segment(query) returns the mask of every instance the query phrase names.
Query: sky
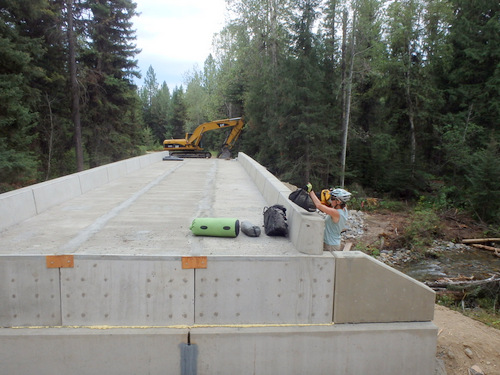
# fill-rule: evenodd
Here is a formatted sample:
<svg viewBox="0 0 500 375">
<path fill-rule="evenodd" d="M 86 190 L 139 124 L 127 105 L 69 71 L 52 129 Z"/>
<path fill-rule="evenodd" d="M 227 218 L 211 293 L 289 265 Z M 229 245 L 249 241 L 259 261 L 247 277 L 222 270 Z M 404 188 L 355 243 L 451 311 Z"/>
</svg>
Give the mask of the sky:
<svg viewBox="0 0 500 375">
<path fill-rule="evenodd" d="M 212 51 L 212 36 L 224 27 L 225 5 L 225 0 L 135 0 L 139 16 L 133 18 L 134 27 L 137 37 L 136 41 L 137 47 L 142 50 L 136 57 L 142 78 L 136 81 L 137 86 L 142 86 L 149 66 L 153 67 L 159 84 L 166 82 L 171 92 L 176 87 L 185 86 L 185 75 L 195 69 L 202 69 L 205 60 Z"/>
</svg>

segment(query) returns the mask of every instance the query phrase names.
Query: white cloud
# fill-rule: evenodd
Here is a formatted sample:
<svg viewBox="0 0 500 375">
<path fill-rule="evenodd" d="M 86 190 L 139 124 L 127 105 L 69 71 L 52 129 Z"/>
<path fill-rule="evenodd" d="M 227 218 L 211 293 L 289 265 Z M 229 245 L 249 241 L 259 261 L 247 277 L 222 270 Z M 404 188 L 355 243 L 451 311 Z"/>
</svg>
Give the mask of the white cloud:
<svg viewBox="0 0 500 375">
<path fill-rule="evenodd" d="M 134 27 L 137 31 L 137 47 L 143 51 L 137 56 L 139 68 L 144 79 L 147 70 L 151 65 L 155 71 L 159 83 L 166 82 L 171 90 L 175 87 L 184 83 L 183 75 L 196 65 L 202 67 L 205 60 L 212 51 L 212 36 L 224 27 L 225 0 L 155 0 L 136 0 L 139 16 L 134 18 Z M 143 78 L 136 83 L 143 84 Z"/>
</svg>

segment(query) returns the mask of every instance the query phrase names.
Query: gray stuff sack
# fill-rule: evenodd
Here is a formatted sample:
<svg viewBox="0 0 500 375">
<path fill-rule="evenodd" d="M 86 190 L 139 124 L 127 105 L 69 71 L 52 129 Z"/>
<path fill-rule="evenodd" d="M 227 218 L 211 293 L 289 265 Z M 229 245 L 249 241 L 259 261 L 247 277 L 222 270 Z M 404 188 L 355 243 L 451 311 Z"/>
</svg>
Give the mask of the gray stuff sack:
<svg viewBox="0 0 500 375">
<path fill-rule="evenodd" d="M 241 231 L 245 234 L 250 237 L 259 237 L 261 233 L 261 230 L 259 226 L 254 225 L 248 221 L 242 221 L 241 224 Z"/>
</svg>

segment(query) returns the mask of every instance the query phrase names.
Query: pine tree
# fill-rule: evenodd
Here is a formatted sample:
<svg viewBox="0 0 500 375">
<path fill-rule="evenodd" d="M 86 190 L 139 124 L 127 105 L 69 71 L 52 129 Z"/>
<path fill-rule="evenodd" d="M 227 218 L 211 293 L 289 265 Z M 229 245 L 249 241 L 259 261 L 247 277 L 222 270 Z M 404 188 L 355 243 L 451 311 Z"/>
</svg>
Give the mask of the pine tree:
<svg viewBox="0 0 500 375">
<path fill-rule="evenodd" d="M 184 98 L 184 94 L 182 86 L 180 87 L 175 87 L 172 94 L 171 103 L 171 111 L 169 121 L 172 127 L 173 138 L 184 138 L 186 131 L 185 125 L 186 121 L 186 107 Z"/>
<path fill-rule="evenodd" d="M 468 201 L 467 203 L 471 205 L 472 210 L 479 219 L 489 223 L 500 224 L 500 165 L 498 161 L 500 157 L 500 148 L 497 140 L 492 139 L 486 147 L 478 151 L 472 156 L 470 165 L 475 167 L 469 169 L 466 174 L 469 183 L 466 188 Z"/>
<path fill-rule="evenodd" d="M 140 127 L 135 119 L 137 115 L 135 112 L 136 88 L 132 81 L 133 77 L 138 75 L 136 68 L 136 61 L 132 59 L 138 52 L 133 42 L 135 37 L 132 27 L 131 19 L 135 14 L 136 4 L 130 0 L 87 0 L 83 6 L 91 12 L 92 16 L 87 24 L 88 46 L 82 53 L 82 61 L 85 67 L 84 78 L 86 89 L 86 99 L 84 103 L 84 109 L 85 117 L 83 117 L 85 141 L 91 167 L 118 160 L 138 153 L 138 146 L 134 141 L 139 138 Z"/>
<path fill-rule="evenodd" d="M 355 177 L 357 183 L 363 185 L 370 185 L 377 177 L 380 166 L 375 164 L 374 153 L 379 152 L 374 147 L 373 141 L 379 132 L 384 131 L 380 126 L 380 118 L 382 114 L 383 105 L 380 99 L 383 94 L 383 82 L 381 78 L 384 73 L 383 65 L 387 59 L 386 49 L 382 39 L 382 3 L 377 0 L 357 0 L 355 10 L 357 16 L 357 20 L 354 31 L 355 43 L 355 52 L 353 64 L 352 101 L 349 141 L 348 145 L 350 152 L 346 161 L 348 166 L 347 172 L 348 181 Z"/>
<path fill-rule="evenodd" d="M 37 159 L 32 149 L 36 136 L 34 129 L 37 120 L 36 107 L 40 99 L 40 92 L 31 86 L 31 82 L 42 76 L 43 72 L 33 62 L 38 55 L 43 54 L 43 47 L 40 39 L 31 38 L 26 26 L 35 18 L 43 8 L 42 2 L 31 2 L 27 4 L 20 4 L 14 1 L 10 1 L 2 5 L 0 15 L 0 48 L 1 52 L 0 76 L 0 191 L 31 182 L 37 178 Z"/>
<path fill-rule="evenodd" d="M 171 100 L 170 91 L 167 84 L 164 82 L 161 86 L 156 95 L 153 99 L 151 110 L 152 119 L 152 123 L 151 127 L 156 139 L 161 142 L 167 137 L 169 138 L 173 131 L 173 127 L 171 125 L 168 120 L 169 112 L 170 114 Z"/>
<path fill-rule="evenodd" d="M 169 86 L 164 82 L 160 88 L 159 86 L 153 66 L 149 66 L 144 80 L 144 84 L 140 91 L 140 95 L 142 107 L 142 117 L 146 126 L 150 129 L 157 142 L 163 142 L 167 134 L 171 134 L 171 129 L 167 130 L 169 128 L 168 121 L 170 110 L 170 102 L 171 100 Z"/>
<path fill-rule="evenodd" d="M 456 16 L 450 31 L 450 37 L 453 48 L 453 53 L 448 79 L 450 111 L 455 117 L 455 122 L 467 123 L 471 121 L 487 129 L 497 129 L 500 116 L 500 70 L 498 66 L 500 58 L 500 3 L 495 0 L 482 0 L 476 1 L 454 0 L 453 3 Z M 487 132 L 483 134 L 486 138 L 476 139 L 476 146 L 481 147 L 488 141 Z"/>
<path fill-rule="evenodd" d="M 285 179 L 301 183 L 308 182 L 300 180 L 310 180 L 315 183 L 327 184 L 328 162 L 336 152 L 335 146 L 327 143 L 329 139 L 329 123 L 326 108 L 326 95 L 323 72 L 319 67 L 320 59 L 317 39 L 314 33 L 313 28 L 318 16 L 319 1 L 304 0 L 299 3 L 299 10 L 294 29 L 294 43 L 293 56 L 287 60 L 289 70 L 282 84 L 289 89 L 290 102 L 279 107 L 286 119 L 282 126 L 275 131 L 281 150 L 288 155 L 280 161 L 279 170 Z M 278 132 L 282 135 L 278 138 Z"/>
</svg>

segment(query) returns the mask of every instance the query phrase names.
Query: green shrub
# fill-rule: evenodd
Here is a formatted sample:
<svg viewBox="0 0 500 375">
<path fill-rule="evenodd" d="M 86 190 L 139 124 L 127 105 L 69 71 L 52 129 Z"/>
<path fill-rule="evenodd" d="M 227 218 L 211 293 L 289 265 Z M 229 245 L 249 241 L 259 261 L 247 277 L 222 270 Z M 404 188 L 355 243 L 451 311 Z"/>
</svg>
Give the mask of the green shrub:
<svg viewBox="0 0 500 375">
<path fill-rule="evenodd" d="M 380 209 L 383 209 L 388 210 L 394 212 L 402 212 L 408 209 L 405 203 L 401 201 L 383 199 L 379 201 L 379 205 Z"/>
<path fill-rule="evenodd" d="M 411 249 L 421 251 L 433 243 L 434 239 L 442 236 L 442 228 L 439 216 L 431 209 L 424 208 L 426 209 L 416 209 L 410 217 L 409 222 L 402 235 L 404 244 L 403 245 Z"/>
</svg>

